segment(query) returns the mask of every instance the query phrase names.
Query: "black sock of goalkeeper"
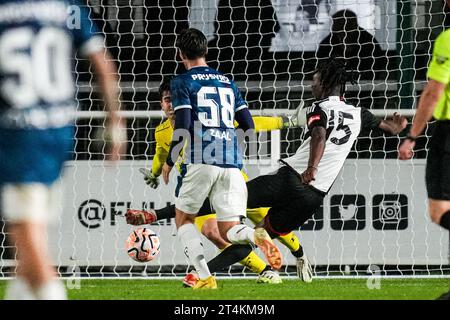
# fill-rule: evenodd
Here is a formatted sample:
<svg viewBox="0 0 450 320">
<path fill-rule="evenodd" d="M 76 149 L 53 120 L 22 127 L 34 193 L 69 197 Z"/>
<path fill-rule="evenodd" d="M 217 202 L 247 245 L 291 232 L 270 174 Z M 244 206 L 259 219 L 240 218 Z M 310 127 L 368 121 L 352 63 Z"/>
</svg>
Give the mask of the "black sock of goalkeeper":
<svg viewBox="0 0 450 320">
<path fill-rule="evenodd" d="M 165 206 L 164 208 L 155 210 L 157 217 L 158 220 L 161 220 L 175 218 L 176 213 L 175 209 L 175 205 Z"/>
<path fill-rule="evenodd" d="M 161 220 L 175 218 L 176 212 L 174 203 L 173 205 L 167 206 L 163 208 L 155 210 L 155 212 L 157 216 L 157 220 Z M 207 215 L 213 213 L 212 208 L 208 199 L 206 199 L 199 212 L 198 216 L 202 216 Z"/>
<path fill-rule="evenodd" d="M 208 267 L 211 273 L 217 272 L 222 270 L 230 266 L 235 263 L 240 261 L 249 255 L 252 250 L 251 245 L 245 244 L 232 244 L 225 249 L 218 255 L 210 261 L 208 263 Z"/>
<path fill-rule="evenodd" d="M 440 226 L 448 230 L 450 230 L 450 211 L 448 211 L 442 215 L 440 222 Z"/>
<path fill-rule="evenodd" d="M 291 251 L 291 252 L 293 255 L 294 256 L 298 258 L 301 258 L 304 254 L 302 246 L 300 245 L 298 250 L 296 251 Z"/>
</svg>

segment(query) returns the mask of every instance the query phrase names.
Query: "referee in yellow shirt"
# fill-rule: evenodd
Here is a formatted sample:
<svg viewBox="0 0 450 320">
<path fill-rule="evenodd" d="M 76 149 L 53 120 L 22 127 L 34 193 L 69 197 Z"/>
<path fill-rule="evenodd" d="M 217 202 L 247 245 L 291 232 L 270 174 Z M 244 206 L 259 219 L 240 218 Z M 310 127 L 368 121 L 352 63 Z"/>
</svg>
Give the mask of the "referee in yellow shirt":
<svg viewBox="0 0 450 320">
<path fill-rule="evenodd" d="M 434 47 L 433 56 L 427 74 L 428 82 L 420 98 L 416 114 L 408 136 L 399 147 L 399 158 L 403 160 L 410 159 L 413 155 L 413 151 L 417 137 L 421 134 L 429 120 L 433 117 L 436 119 L 436 127 L 431 138 L 426 168 L 426 185 L 429 203 L 429 213 L 433 222 L 450 231 L 450 28 L 440 34 L 436 40 Z M 440 297 L 450 299 L 450 292 Z"/>
</svg>

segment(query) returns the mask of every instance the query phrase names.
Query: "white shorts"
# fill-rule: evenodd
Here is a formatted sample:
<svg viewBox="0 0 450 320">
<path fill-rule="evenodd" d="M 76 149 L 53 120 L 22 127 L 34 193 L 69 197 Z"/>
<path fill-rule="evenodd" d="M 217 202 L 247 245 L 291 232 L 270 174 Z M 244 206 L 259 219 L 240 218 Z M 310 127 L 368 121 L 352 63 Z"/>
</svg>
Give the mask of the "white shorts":
<svg viewBox="0 0 450 320">
<path fill-rule="evenodd" d="M 218 221 L 239 221 L 240 217 L 246 215 L 247 197 L 247 188 L 243 177 L 239 169 L 235 168 L 224 168 L 212 165 L 200 164 L 187 164 L 186 171 L 179 181 L 178 192 L 175 202 L 176 208 L 188 214 L 197 214 L 208 196 L 212 206 L 216 213 Z"/>
<path fill-rule="evenodd" d="M 20 184 L 5 184 L 1 186 L 1 209 L 5 219 L 11 223 L 29 222 L 46 224 L 56 221 L 59 215 L 61 204 L 61 189 L 58 181 L 50 185 L 38 183 Z"/>
</svg>

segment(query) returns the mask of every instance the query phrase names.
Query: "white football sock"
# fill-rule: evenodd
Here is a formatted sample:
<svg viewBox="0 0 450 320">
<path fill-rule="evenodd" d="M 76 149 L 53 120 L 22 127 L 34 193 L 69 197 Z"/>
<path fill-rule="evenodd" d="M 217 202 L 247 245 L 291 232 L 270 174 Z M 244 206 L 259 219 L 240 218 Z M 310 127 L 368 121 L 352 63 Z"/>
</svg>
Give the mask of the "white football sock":
<svg viewBox="0 0 450 320">
<path fill-rule="evenodd" d="M 178 230 L 178 235 L 182 244 L 185 249 L 185 253 L 187 252 L 188 257 L 191 263 L 195 268 L 199 275 L 199 279 L 204 279 L 211 276 L 207 263 L 204 256 L 204 251 L 200 236 L 195 227 L 192 223 L 181 225 Z"/>
<path fill-rule="evenodd" d="M 10 281 L 6 289 L 4 300 L 35 300 L 37 299 L 32 290 L 26 281 L 22 278 L 19 277 L 15 279 Z"/>
<path fill-rule="evenodd" d="M 227 237 L 230 242 L 240 244 L 254 243 L 254 234 L 255 230 L 252 228 L 246 225 L 242 224 L 238 224 L 230 228 L 227 232 Z"/>
<path fill-rule="evenodd" d="M 35 292 L 37 299 L 42 300 L 67 300 L 67 296 L 66 292 L 65 287 L 61 281 L 57 280 L 52 280 L 42 285 L 38 288 L 35 291 Z"/>
</svg>

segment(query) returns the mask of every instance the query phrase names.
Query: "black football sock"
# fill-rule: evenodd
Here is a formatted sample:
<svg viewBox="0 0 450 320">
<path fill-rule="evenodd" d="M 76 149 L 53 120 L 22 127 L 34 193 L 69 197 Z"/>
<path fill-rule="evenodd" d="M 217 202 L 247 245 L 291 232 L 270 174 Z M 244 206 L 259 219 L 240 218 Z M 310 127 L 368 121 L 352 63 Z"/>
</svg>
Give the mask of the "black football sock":
<svg viewBox="0 0 450 320">
<path fill-rule="evenodd" d="M 251 245 L 247 244 L 232 244 L 225 249 L 218 255 L 214 258 L 208 262 L 208 267 L 211 273 L 217 272 L 222 270 L 232 265 L 233 264 L 242 260 L 249 255 L 252 250 Z"/>
<path fill-rule="evenodd" d="M 300 245 L 299 249 L 296 251 L 291 251 L 292 255 L 298 258 L 301 258 L 304 254 L 302 246 Z"/>
<path fill-rule="evenodd" d="M 161 220 L 175 218 L 175 205 L 165 206 L 164 208 L 155 210 L 157 216 L 157 220 Z"/>
<path fill-rule="evenodd" d="M 280 236 L 278 235 L 280 234 L 278 234 L 266 227 L 263 227 L 269 235 L 272 238 L 270 239 L 274 239 Z"/>
<path fill-rule="evenodd" d="M 440 222 L 440 226 L 448 230 L 450 230 L 450 211 L 448 211 L 442 215 Z"/>
<path fill-rule="evenodd" d="M 175 218 L 176 213 L 175 209 L 175 205 L 173 204 L 160 209 L 155 210 L 157 216 L 157 220 L 161 220 Z M 202 216 L 207 215 L 213 213 L 212 210 L 210 203 L 208 199 L 206 199 L 199 211 L 198 216 Z"/>
<path fill-rule="evenodd" d="M 265 271 L 272 270 L 272 269 L 269 265 L 265 265 L 267 266 L 259 273 L 260 275 L 264 273 Z"/>
</svg>

